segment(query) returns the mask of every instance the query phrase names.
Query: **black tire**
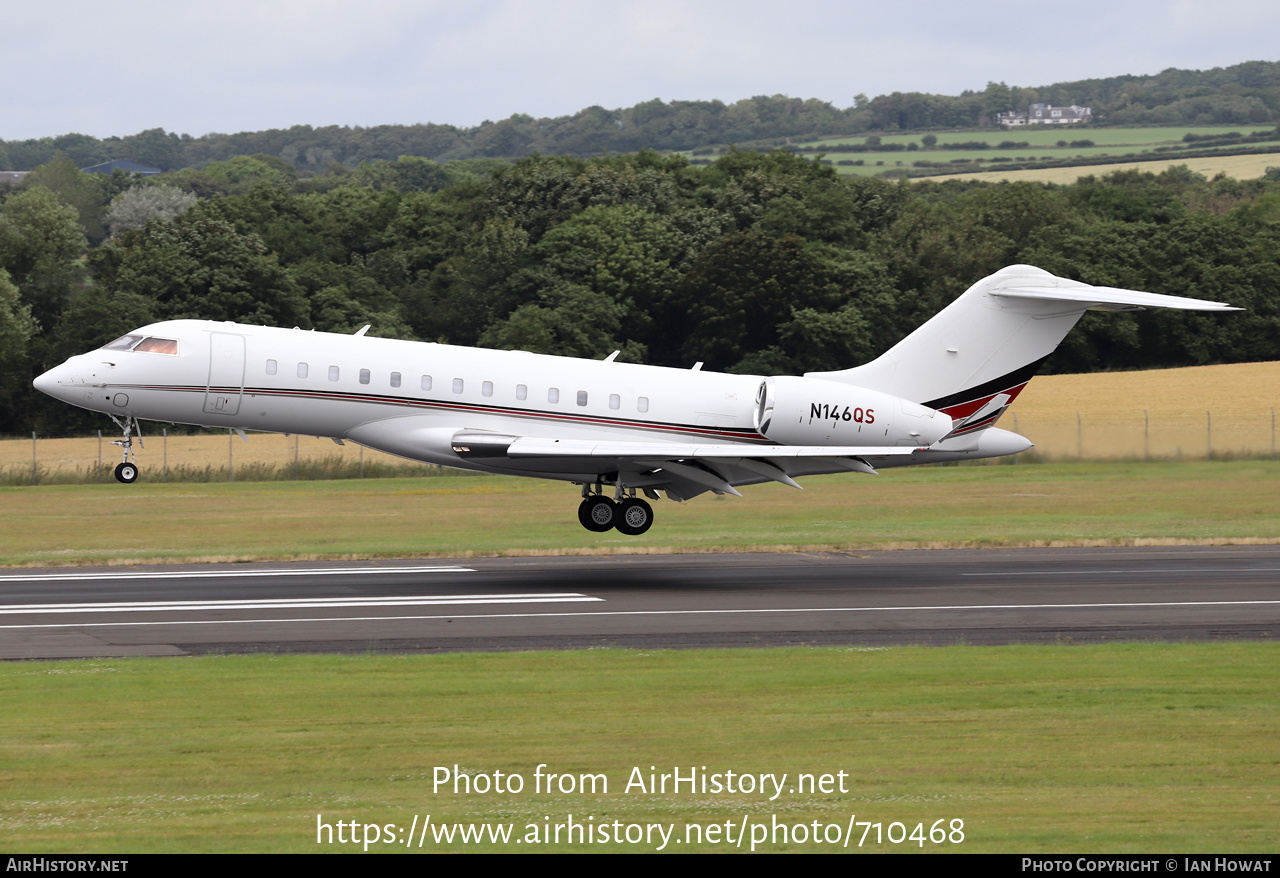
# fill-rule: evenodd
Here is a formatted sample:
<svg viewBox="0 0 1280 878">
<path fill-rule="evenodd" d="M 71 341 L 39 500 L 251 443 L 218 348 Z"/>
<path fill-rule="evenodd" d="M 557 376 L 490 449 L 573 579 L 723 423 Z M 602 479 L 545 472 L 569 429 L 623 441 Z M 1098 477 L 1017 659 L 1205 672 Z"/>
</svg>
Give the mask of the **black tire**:
<svg viewBox="0 0 1280 878">
<path fill-rule="evenodd" d="M 617 519 L 617 505 L 609 498 L 599 495 L 593 495 L 583 500 L 579 507 L 578 513 L 580 522 L 586 529 L 595 532 L 606 532 L 613 527 Z"/>
<path fill-rule="evenodd" d="M 654 517 L 652 507 L 645 500 L 638 498 L 629 498 L 619 505 L 615 526 L 620 533 L 631 536 L 635 536 L 645 533 L 652 525 Z"/>
<path fill-rule="evenodd" d="M 114 469 L 114 477 L 120 482 L 130 484 L 137 480 L 139 473 L 138 468 L 133 463 L 121 463 Z"/>
</svg>

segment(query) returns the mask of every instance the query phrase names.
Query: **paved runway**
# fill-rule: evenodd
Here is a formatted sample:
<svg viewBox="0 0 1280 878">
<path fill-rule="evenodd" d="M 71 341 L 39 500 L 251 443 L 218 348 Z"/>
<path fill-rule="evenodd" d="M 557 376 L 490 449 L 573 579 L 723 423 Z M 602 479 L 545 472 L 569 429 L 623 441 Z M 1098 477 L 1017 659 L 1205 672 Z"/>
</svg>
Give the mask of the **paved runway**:
<svg viewBox="0 0 1280 878">
<path fill-rule="evenodd" d="M 847 645 L 1087 642 L 1118 640 L 1280 639 L 1280 547 L 1265 547 L 923 551 L 856 554 L 762 554 L 537 558 L 365 563 L 248 564 L 175 567 L 22 570 L 0 575 L 0 659 L 255 652 L 413 652 L 625 646 L 655 648 L 836 644 Z"/>
</svg>

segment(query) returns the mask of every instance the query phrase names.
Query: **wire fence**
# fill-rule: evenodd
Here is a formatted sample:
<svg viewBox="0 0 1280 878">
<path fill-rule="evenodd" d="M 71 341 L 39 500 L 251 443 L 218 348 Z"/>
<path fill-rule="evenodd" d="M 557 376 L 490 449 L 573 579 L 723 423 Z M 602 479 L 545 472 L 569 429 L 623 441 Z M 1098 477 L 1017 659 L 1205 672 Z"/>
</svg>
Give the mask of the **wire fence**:
<svg viewBox="0 0 1280 878">
<path fill-rule="evenodd" d="M 406 460 L 352 444 L 337 445 L 331 440 L 308 436 L 248 433 L 244 438 L 232 431 L 210 431 L 171 434 L 164 427 L 133 441 L 140 482 L 296 481 L 456 475 L 467 472 Z M 123 460 L 123 449 L 113 444 L 120 436 L 114 431 L 99 431 L 92 436 L 32 433 L 21 436 L 0 436 L 0 485 L 95 484 L 115 481 L 115 469 Z"/>
<path fill-rule="evenodd" d="M 1009 411 L 999 424 L 1032 440 L 1034 449 L 1012 457 L 975 462 L 1026 464 L 1063 461 L 1218 459 L 1277 459 L 1277 434 L 1275 409 L 1216 417 L 1210 409 L 1201 416 L 1184 413 L 1174 416 L 1138 411 L 1127 417 L 1076 412 L 1072 415 L 1028 416 Z M 409 461 L 352 444 L 338 445 L 326 438 L 247 433 L 247 442 L 232 430 L 171 434 L 164 428 L 144 436 L 134 449 L 142 482 L 293 481 L 456 475 L 469 472 Z M 113 444 L 117 433 L 101 431 L 93 435 L 39 434 L 0 436 L 0 485 L 88 484 L 110 482 L 124 452 Z"/>
<path fill-rule="evenodd" d="M 1073 460 L 1100 460 L 1259 459 L 1276 459 L 1277 441 L 1275 408 L 1215 417 L 1212 410 L 1159 415 L 1138 409 L 1128 416 L 1096 415 L 1081 411 L 1068 416 L 1024 416 L 1012 411 L 1001 419 L 1000 426 L 1025 436 L 1036 445 L 1032 451 L 1018 457 L 1050 461 Z"/>
</svg>

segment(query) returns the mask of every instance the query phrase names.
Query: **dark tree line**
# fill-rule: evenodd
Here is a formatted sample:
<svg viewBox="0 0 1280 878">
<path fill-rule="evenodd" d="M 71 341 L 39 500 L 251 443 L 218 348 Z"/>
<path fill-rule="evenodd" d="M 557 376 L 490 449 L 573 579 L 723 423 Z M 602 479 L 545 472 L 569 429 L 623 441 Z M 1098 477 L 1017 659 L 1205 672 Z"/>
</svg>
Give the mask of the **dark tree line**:
<svg viewBox="0 0 1280 878">
<path fill-rule="evenodd" d="M 45 164 L 62 153 L 80 168 L 124 158 L 168 171 L 196 167 L 248 155 L 269 155 L 305 175 L 323 174 L 335 163 L 351 170 L 366 162 L 393 161 L 406 154 L 444 162 L 462 159 L 512 159 L 533 153 L 587 157 L 607 152 L 630 153 L 645 149 L 684 151 L 726 144 L 782 145 L 795 138 L 913 129 L 969 128 L 994 122 L 996 112 L 1025 108 L 1034 101 L 1092 106 L 1095 123 L 1120 125 L 1193 124 L 1273 125 L 1280 121 L 1280 63 L 1256 61 L 1207 71 L 1170 69 L 1151 76 L 1131 75 L 1030 87 L 990 83 L 983 89 L 954 96 L 902 91 L 869 99 L 858 94 L 847 109 L 823 101 L 778 95 L 754 97 L 734 102 L 653 100 L 623 109 L 592 106 L 570 116 L 537 119 L 523 114 L 469 128 L 432 124 L 361 127 L 299 125 L 291 128 L 196 137 L 153 129 L 126 136 L 101 139 L 77 133 L 20 141 L 0 141 L 0 170 L 27 170 Z"/>
<path fill-rule="evenodd" d="M 590 159 L 532 156 L 511 164 L 405 158 L 304 178 L 277 157 L 245 157 L 147 180 L 82 174 L 66 160 L 43 167 L 19 188 L 0 189 L 0 432 L 82 429 L 100 420 L 34 393 L 29 380 L 41 370 L 154 320 L 193 317 L 351 332 L 370 322 L 372 334 L 599 358 L 619 349 L 623 360 L 766 374 L 797 373 L 854 366 L 879 354 L 977 280 L 1008 264 L 1024 262 L 1088 282 L 1233 302 L 1248 312 L 1213 316 L 1144 311 L 1084 320 L 1047 366 L 1062 372 L 1280 359 L 1280 181 L 1209 180 L 1180 168 L 1161 174 L 1122 172 L 1069 185 L 904 182 L 838 177 L 831 168 L 788 152 L 731 152 L 707 167 L 645 151 Z"/>
<path fill-rule="evenodd" d="M 775 95 L 754 97 L 729 104 L 719 101 L 649 101 L 629 108 L 609 110 L 595 105 L 570 116 L 537 119 L 523 114 L 469 128 L 438 124 L 392 125 L 365 127 L 299 125 L 291 128 L 196 137 L 153 129 L 133 135 L 100 139 L 78 133 L 21 141 L 0 141 L 0 171 L 36 168 L 62 153 L 82 168 L 119 158 L 171 171 L 252 154 L 271 155 L 306 174 L 322 173 L 335 163 L 352 169 L 364 162 L 396 159 L 407 154 L 442 162 L 470 158 L 516 158 L 532 153 L 589 156 L 604 152 L 629 153 L 644 149 L 689 150 L 710 144 L 810 136 L 862 128 L 856 109 L 843 110 L 823 101 Z"/>
</svg>

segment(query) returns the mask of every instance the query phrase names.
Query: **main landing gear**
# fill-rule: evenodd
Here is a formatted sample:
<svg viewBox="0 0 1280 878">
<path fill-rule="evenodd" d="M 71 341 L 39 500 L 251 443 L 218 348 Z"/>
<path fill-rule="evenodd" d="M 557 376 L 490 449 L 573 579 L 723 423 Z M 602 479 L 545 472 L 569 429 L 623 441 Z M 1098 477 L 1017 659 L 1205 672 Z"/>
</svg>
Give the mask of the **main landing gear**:
<svg viewBox="0 0 1280 878">
<path fill-rule="evenodd" d="M 618 489 L 619 498 L 615 500 L 598 493 L 593 493 L 584 485 L 583 498 L 578 510 L 579 522 L 587 529 L 594 532 L 604 532 L 615 528 L 622 534 L 633 536 L 645 533 L 653 524 L 653 509 L 647 501 L 634 496 L 623 496 L 624 489 Z"/>
<path fill-rule="evenodd" d="M 134 459 L 133 444 L 133 436 L 136 432 L 139 446 L 144 447 L 139 425 L 137 419 L 127 415 L 122 421 L 114 415 L 109 415 L 113 421 L 122 431 L 124 437 L 120 440 L 114 440 L 110 443 L 122 448 L 123 462 L 116 466 L 113 472 L 115 478 L 122 483 L 131 484 L 137 480 L 139 471 Z"/>
</svg>

